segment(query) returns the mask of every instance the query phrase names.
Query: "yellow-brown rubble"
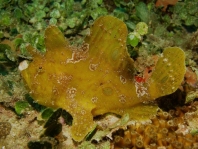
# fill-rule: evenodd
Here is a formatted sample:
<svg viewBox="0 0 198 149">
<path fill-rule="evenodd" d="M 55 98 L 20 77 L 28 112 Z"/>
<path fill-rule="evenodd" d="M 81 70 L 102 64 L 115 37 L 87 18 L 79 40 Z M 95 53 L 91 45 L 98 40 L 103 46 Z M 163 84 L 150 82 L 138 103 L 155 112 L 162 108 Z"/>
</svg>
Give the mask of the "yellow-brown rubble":
<svg viewBox="0 0 198 149">
<path fill-rule="evenodd" d="M 112 148 L 117 149 L 125 148 L 130 149 L 197 149 L 198 147 L 198 135 L 193 135 L 189 133 L 185 133 L 186 130 L 183 127 L 181 131 L 179 127 L 181 125 L 186 125 L 186 121 L 184 117 L 185 112 L 194 111 L 194 106 L 182 106 L 184 107 L 179 107 L 174 110 L 170 110 L 169 112 L 159 111 L 158 111 L 157 115 L 152 117 L 151 120 L 152 122 L 149 124 L 145 124 L 137 123 L 133 125 L 129 125 L 126 129 L 119 130 L 115 132 L 114 133 L 112 144 Z M 121 131 L 123 132 L 118 132 Z"/>
<path fill-rule="evenodd" d="M 3 138 L 7 137 L 6 136 L 10 134 L 11 128 L 12 127 L 10 123 L 8 122 L 0 122 L 0 139 Z"/>
<path fill-rule="evenodd" d="M 152 101 L 157 98 L 174 92 L 179 86 L 183 79 L 185 71 L 185 56 L 183 51 L 177 47 L 171 47 L 164 49 L 164 51 L 161 55 L 151 76 L 147 82 L 143 83 L 135 82 L 134 77 L 134 72 L 133 61 L 127 52 L 126 43 L 126 38 L 128 33 L 126 25 L 120 20 L 111 16 L 103 16 L 96 20 L 92 27 L 91 26 L 90 34 L 85 40 L 83 45 L 77 48 L 71 47 L 59 29 L 55 26 L 49 26 L 45 32 L 45 37 L 46 53 L 44 54 L 33 52 L 33 61 L 30 63 L 28 68 L 22 71 L 22 76 L 25 80 L 31 92 L 31 96 L 40 104 L 51 107 L 58 108 L 60 107 L 68 111 L 73 116 L 73 123 L 71 129 L 72 138 L 77 141 L 81 141 L 88 133 L 95 128 L 95 124 L 93 120 L 94 116 L 103 114 L 108 112 L 112 112 L 121 115 L 129 113 L 130 117 L 135 119 L 146 118 L 156 112 L 157 106 L 141 103 L 147 101 Z"/>
</svg>

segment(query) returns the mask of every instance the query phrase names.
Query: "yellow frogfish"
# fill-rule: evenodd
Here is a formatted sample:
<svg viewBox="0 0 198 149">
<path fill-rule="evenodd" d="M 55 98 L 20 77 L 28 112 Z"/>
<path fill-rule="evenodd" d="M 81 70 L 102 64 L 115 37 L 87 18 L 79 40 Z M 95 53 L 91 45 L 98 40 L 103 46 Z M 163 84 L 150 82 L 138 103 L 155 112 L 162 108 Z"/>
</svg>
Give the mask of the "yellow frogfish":
<svg viewBox="0 0 198 149">
<path fill-rule="evenodd" d="M 72 125 L 70 130 L 72 138 L 76 141 L 82 141 L 89 132 L 95 128 L 94 116 L 101 115 L 105 113 L 114 113 L 122 116 L 124 114 L 128 113 L 132 119 L 138 119 L 145 118 L 157 111 L 156 107 L 151 104 L 145 104 L 149 101 L 152 101 L 157 98 L 172 93 L 178 89 L 183 79 L 185 71 L 185 54 L 179 47 L 171 47 L 164 49 L 148 81 L 143 83 L 136 82 L 134 78 L 134 70 L 133 61 L 128 54 L 126 46 L 126 40 L 128 32 L 125 24 L 120 20 L 111 16 L 103 16 L 96 20 L 90 29 L 90 35 L 85 38 L 83 45 L 76 47 L 70 46 L 61 31 L 55 26 L 49 26 L 45 32 L 45 39 L 46 53 L 44 54 L 37 52 L 33 53 L 33 60 L 26 69 L 21 72 L 22 76 L 29 87 L 31 96 L 40 104 L 55 108 L 63 108 L 72 115 L 73 119 Z"/>
</svg>

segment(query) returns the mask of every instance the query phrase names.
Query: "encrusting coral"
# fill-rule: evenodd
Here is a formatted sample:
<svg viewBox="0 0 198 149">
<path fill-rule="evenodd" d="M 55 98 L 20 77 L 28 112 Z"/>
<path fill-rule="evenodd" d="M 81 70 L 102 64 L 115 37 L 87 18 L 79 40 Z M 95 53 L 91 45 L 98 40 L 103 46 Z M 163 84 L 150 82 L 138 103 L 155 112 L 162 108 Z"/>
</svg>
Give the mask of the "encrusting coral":
<svg viewBox="0 0 198 149">
<path fill-rule="evenodd" d="M 73 139 L 77 141 L 82 141 L 85 136 L 96 127 L 93 118 L 94 116 L 103 114 L 108 112 L 112 112 L 121 115 L 129 113 L 130 117 L 136 119 L 147 118 L 156 112 L 157 105 L 149 104 L 144 104 L 157 98 L 174 92 L 180 85 L 183 79 L 185 71 L 185 57 L 184 53 L 180 48 L 174 47 L 166 48 L 160 57 L 151 76 L 147 82 L 136 82 L 134 78 L 134 71 L 133 62 L 126 50 L 126 38 L 128 33 L 126 25 L 120 20 L 111 16 L 103 16 L 96 20 L 91 29 L 90 35 L 85 40 L 84 44 L 80 47 L 76 48 L 69 45 L 69 43 L 65 38 L 59 29 L 55 26 L 48 27 L 45 32 L 45 45 L 47 50 L 45 54 L 38 53 L 32 51 L 33 55 L 33 60 L 29 65 L 29 67 L 21 72 L 31 92 L 31 96 L 40 104 L 51 107 L 58 108 L 62 108 L 68 111 L 73 116 L 73 122 L 71 128 L 71 134 Z"/>
<path fill-rule="evenodd" d="M 190 111 L 194 111 L 195 106 L 185 106 L 181 107 L 177 107 L 175 110 L 171 110 L 168 112 L 161 111 L 161 110 L 157 112 L 157 115 L 152 117 L 151 119 L 151 123 L 149 124 L 144 124 L 138 123 L 130 125 L 128 125 L 126 129 L 120 129 L 116 131 L 113 135 L 112 148 L 118 149 L 121 148 L 125 148 L 142 149 L 146 148 L 151 149 L 197 149 L 198 147 L 198 135 L 193 135 L 188 132 L 187 127 L 185 130 L 184 126 L 186 122 L 186 121 L 184 117 L 185 113 Z"/>
</svg>

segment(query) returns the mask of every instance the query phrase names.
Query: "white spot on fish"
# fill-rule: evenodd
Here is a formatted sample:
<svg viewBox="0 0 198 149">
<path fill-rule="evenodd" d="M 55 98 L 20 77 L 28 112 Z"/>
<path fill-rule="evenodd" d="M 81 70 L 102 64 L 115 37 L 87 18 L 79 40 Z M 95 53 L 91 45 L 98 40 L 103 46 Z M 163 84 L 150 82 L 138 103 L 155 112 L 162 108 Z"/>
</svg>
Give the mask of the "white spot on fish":
<svg viewBox="0 0 198 149">
<path fill-rule="evenodd" d="M 54 99 L 52 102 L 52 105 L 54 105 Z"/>
<path fill-rule="evenodd" d="M 86 114 L 86 111 L 85 110 L 81 110 L 81 114 L 84 115 Z"/>
<path fill-rule="evenodd" d="M 127 82 L 125 76 L 124 78 L 121 74 L 120 79 L 120 81 L 124 84 Z"/>
<path fill-rule="evenodd" d="M 141 83 L 135 81 L 135 85 L 137 97 L 141 99 L 141 97 L 146 96 L 144 95 L 148 96 L 148 91 L 146 87 Z"/>
<path fill-rule="evenodd" d="M 97 69 L 98 65 L 99 64 L 91 64 L 90 63 L 89 68 L 91 71 L 95 71 Z"/>
<path fill-rule="evenodd" d="M 169 59 L 165 58 L 164 57 L 163 62 L 168 62 L 168 60 Z"/>
<path fill-rule="evenodd" d="M 171 66 L 171 63 L 168 63 L 167 66 Z"/>
<path fill-rule="evenodd" d="M 122 103 L 126 103 L 126 96 L 124 95 L 120 95 L 119 97 L 119 101 Z"/>
<path fill-rule="evenodd" d="M 59 94 L 57 88 L 53 88 L 52 91 L 52 92 L 54 95 L 58 95 Z"/>
<path fill-rule="evenodd" d="M 94 97 L 90 99 L 92 100 L 91 101 L 94 103 L 96 103 L 98 101 L 98 97 Z"/>
<path fill-rule="evenodd" d="M 67 94 L 67 98 L 72 99 L 76 96 L 77 89 L 73 87 L 69 88 L 68 88 L 66 92 Z"/>
</svg>

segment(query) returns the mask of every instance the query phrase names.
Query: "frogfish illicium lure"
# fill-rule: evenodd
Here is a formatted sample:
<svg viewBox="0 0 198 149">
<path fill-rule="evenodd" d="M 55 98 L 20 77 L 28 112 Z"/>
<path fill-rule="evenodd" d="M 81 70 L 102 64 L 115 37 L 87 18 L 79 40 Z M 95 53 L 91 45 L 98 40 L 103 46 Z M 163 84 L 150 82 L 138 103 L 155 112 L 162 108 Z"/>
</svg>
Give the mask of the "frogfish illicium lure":
<svg viewBox="0 0 198 149">
<path fill-rule="evenodd" d="M 120 20 L 111 16 L 103 16 L 96 20 L 90 30 L 90 35 L 86 37 L 82 46 L 77 48 L 70 46 L 69 43 L 59 29 L 55 26 L 49 26 L 45 32 L 45 39 L 46 53 L 44 54 L 33 52 L 33 61 L 29 64 L 28 68 L 22 71 L 22 76 L 26 82 L 30 90 L 31 96 L 40 104 L 55 108 L 62 108 L 69 112 L 73 118 L 73 122 L 71 128 L 71 133 L 73 140 L 80 141 L 96 126 L 92 118 L 95 116 L 110 112 L 120 115 L 127 113 L 129 113 L 130 117 L 136 119 L 147 117 L 155 112 L 156 107 L 149 104 L 143 104 L 148 101 L 152 101 L 157 98 L 172 93 L 178 89 L 183 79 L 185 71 L 185 56 L 183 51 L 177 47 L 172 47 L 166 48 L 160 56 L 151 76 L 147 82 L 136 82 L 134 78 L 134 70 L 133 61 L 127 52 L 126 44 L 126 40 L 128 32 L 125 24 Z"/>
</svg>

